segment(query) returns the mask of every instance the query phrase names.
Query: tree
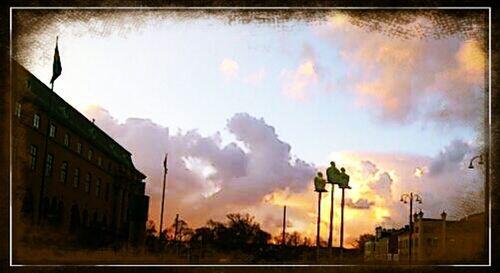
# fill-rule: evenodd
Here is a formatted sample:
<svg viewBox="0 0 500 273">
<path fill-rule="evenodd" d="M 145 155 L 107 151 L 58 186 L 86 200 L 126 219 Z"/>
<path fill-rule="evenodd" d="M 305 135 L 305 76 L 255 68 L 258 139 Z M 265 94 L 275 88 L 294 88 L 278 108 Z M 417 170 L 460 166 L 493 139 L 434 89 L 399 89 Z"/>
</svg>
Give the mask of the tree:
<svg viewBox="0 0 500 273">
<path fill-rule="evenodd" d="M 271 237 L 270 234 L 262 230 L 259 224 L 255 221 L 254 217 L 247 214 L 232 213 L 226 216 L 227 222 L 219 222 L 211 220 L 208 221 L 206 226 L 195 230 L 194 234 L 191 237 L 191 241 L 201 238 L 205 244 L 210 244 L 221 249 L 231 249 L 248 250 L 255 247 L 259 247 L 266 244 Z"/>
<path fill-rule="evenodd" d="M 375 236 L 371 234 L 363 234 L 359 236 L 359 237 L 354 243 L 355 248 L 359 249 L 361 253 L 364 253 L 365 246 L 366 242 L 371 241 L 375 239 Z"/>
</svg>

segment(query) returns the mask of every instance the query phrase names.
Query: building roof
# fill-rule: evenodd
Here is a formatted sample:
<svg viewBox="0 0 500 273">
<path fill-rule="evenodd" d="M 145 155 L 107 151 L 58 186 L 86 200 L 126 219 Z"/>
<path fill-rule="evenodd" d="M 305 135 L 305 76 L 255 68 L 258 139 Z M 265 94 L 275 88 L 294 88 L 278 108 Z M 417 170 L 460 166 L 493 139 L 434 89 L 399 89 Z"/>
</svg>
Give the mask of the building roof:
<svg viewBox="0 0 500 273">
<path fill-rule="evenodd" d="M 12 59 L 12 67 L 13 75 L 18 76 L 14 73 L 24 74 L 30 85 L 29 89 L 34 96 L 30 96 L 31 101 L 49 113 L 49 105 L 50 95 L 52 95 L 52 106 L 50 112 L 51 117 L 68 128 L 70 128 L 80 136 L 113 159 L 119 162 L 133 171 L 143 179 L 147 177 L 135 168 L 131 159 L 131 153 L 128 151 L 82 114 L 63 99 L 17 62 Z"/>
</svg>

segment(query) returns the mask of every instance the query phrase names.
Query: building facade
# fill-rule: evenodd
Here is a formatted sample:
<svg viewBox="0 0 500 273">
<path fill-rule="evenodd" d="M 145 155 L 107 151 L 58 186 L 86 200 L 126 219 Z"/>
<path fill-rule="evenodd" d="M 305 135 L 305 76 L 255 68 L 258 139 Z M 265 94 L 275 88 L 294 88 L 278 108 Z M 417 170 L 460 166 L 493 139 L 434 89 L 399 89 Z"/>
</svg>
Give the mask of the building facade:
<svg viewBox="0 0 500 273">
<path fill-rule="evenodd" d="M 472 263 L 481 261 L 485 254 L 484 235 L 484 213 L 474 214 L 456 221 L 447 220 L 447 214 L 443 212 L 440 219 L 428 218 L 424 218 L 424 213 L 421 211 L 413 215 L 412 249 L 411 254 L 412 262 L 419 263 L 433 263 L 437 262 L 460 263 Z M 410 233 L 409 225 L 404 228 L 399 230 L 387 230 L 377 226 L 375 239 L 365 244 L 365 261 L 399 261 L 405 263 L 409 261 Z"/>
<path fill-rule="evenodd" d="M 149 197 L 144 194 L 145 188 L 144 175 L 134 167 L 130 153 L 98 127 L 60 97 L 28 71 L 16 62 L 12 61 L 12 144 L 12 187 L 14 204 L 13 217 L 15 224 L 54 230 L 61 234 L 70 234 L 83 229 L 103 230 L 134 245 L 139 244 L 143 238 L 149 203 Z M 26 229 L 14 229 L 14 233 L 24 233 Z"/>
<path fill-rule="evenodd" d="M 375 235 L 374 239 L 365 243 L 365 250 L 364 257 L 365 261 L 392 262 L 399 261 L 399 254 L 398 239 L 399 235 L 403 233 L 408 230 L 407 225 L 405 228 L 399 229 L 385 229 L 381 227 L 377 227 L 375 230 Z"/>
</svg>

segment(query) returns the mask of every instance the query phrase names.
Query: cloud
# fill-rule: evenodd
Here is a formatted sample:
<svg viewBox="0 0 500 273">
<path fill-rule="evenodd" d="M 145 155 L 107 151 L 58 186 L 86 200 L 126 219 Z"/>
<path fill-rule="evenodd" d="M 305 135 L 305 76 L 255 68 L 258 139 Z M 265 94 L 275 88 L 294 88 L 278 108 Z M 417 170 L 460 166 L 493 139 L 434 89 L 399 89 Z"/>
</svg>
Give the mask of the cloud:
<svg viewBox="0 0 500 273">
<path fill-rule="evenodd" d="M 284 81 L 282 89 L 283 94 L 284 94 L 291 99 L 298 101 L 304 101 L 309 94 L 313 91 L 312 89 L 316 86 L 319 80 L 319 69 L 314 53 L 312 49 L 309 45 L 305 44 L 303 48 L 302 59 L 301 63 L 294 70 L 290 71 L 287 69 L 282 70 L 282 74 Z"/>
<path fill-rule="evenodd" d="M 367 200 L 368 199 L 358 199 L 355 203 L 351 198 L 347 198 L 345 202 L 345 205 L 351 208 L 356 209 L 368 209 L 375 204 L 375 202 Z"/>
<path fill-rule="evenodd" d="M 368 160 L 363 160 L 365 161 L 361 161 L 361 166 L 362 164 L 363 171 L 365 175 L 373 175 L 377 173 L 378 171 L 378 169 L 375 164 Z"/>
<path fill-rule="evenodd" d="M 484 95 L 486 63 L 487 59 L 484 50 L 485 46 L 475 39 L 462 40 L 457 37 L 436 40 L 430 39 L 420 39 L 416 36 L 405 39 L 390 37 L 379 32 L 369 32 L 350 24 L 348 16 L 339 13 L 333 15 L 327 24 L 314 29 L 317 35 L 331 42 L 332 49 L 337 50 L 344 63 L 345 74 L 338 79 L 335 89 L 350 92 L 356 95 L 356 104 L 375 113 L 380 120 L 403 124 L 421 119 L 430 120 L 449 125 L 482 123 L 484 114 Z M 439 28 L 424 18 L 417 18 L 419 22 L 426 22 L 426 27 Z"/>
<path fill-rule="evenodd" d="M 159 201 L 161 197 L 162 179 L 162 165 L 164 153 L 169 152 L 169 173 L 167 177 L 166 210 L 166 221 L 169 222 L 177 212 L 192 225 L 201 225 L 211 218 L 221 218 L 225 215 L 262 202 L 265 196 L 276 191 L 288 189 L 292 194 L 304 191 L 314 175 L 314 166 L 299 159 L 291 160 L 290 145 L 280 140 L 273 127 L 269 125 L 262 119 L 258 119 L 245 113 L 236 114 L 228 120 L 227 128 L 246 148 L 245 150 L 233 142 L 223 146 L 219 135 L 204 136 L 194 130 L 172 134 L 168 128 L 156 124 L 149 119 L 131 118 L 122 123 L 113 118 L 107 110 L 97 106 L 93 106 L 84 111 L 86 115 L 96 119 L 96 124 L 134 154 L 132 158 L 137 168 L 147 175 L 147 193 L 151 195 L 150 218 L 159 219 Z"/>
<path fill-rule="evenodd" d="M 284 77 L 283 93 L 288 97 L 294 100 L 299 101 L 304 101 L 310 90 L 317 82 L 318 78 L 315 68 L 315 63 L 311 60 L 307 60 L 302 63 L 293 71 L 289 71 L 285 69 L 282 73 Z"/>
<path fill-rule="evenodd" d="M 220 70 L 226 78 L 227 79 L 232 79 L 236 77 L 237 77 L 239 70 L 239 65 L 235 60 L 227 58 L 225 58 L 221 63 L 219 67 Z"/>
<path fill-rule="evenodd" d="M 219 133 L 205 136 L 194 130 L 172 134 L 169 129 L 147 119 L 133 118 L 120 123 L 105 109 L 95 106 L 83 111 L 88 117 L 96 118 L 96 125 L 108 133 L 131 152 L 136 167 L 147 175 L 147 194 L 151 195 L 150 218 L 158 222 L 162 183 L 162 164 L 164 153 L 169 151 L 169 172 L 167 179 L 165 223 L 170 223 L 178 212 L 193 228 L 205 224 L 208 219 L 223 219 L 224 215 L 231 212 L 247 212 L 255 216 L 265 229 L 274 234 L 279 234 L 283 207 L 287 205 L 287 219 L 291 224 L 290 231 L 297 231 L 314 238 L 317 200 L 312 180 L 316 170 L 324 170 L 327 166 L 316 167 L 300 159 L 292 159 L 290 154 L 291 146 L 280 138 L 275 129 L 264 120 L 245 113 L 236 114 L 227 120 L 227 129 L 243 147 L 233 143 L 222 145 Z M 345 224 L 346 238 L 373 231 L 374 226 L 399 227 L 407 222 L 408 206 L 398 201 L 403 192 L 417 192 L 423 197 L 423 204 L 416 204 L 415 210 L 422 209 L 428 217 L 438 217 L 443 210 L 454 211 L 462 204 L 464 193 L 480 192 L 483 179 L 481 172 L 468 170 L 463 163 L 477 151 L 477 147 L 458 139 L 446 146 L 443 151 L 432 157 L 393 153 L 339 152 L 335 160 L 338 165 L 346 168 L 352 189 L 346 192 Z M 430 169 L 433 164 L 442 170 L 434 175 L 425 174 L 419 178 L 414 175 L 416 166 Z M 328 191 L 322 200 L 322 219 L 328 223 L 330 200 Z M 335 200 L 335 225 L 338 229 L 340 215 L 340 193 L 337 189 Z M 328 231 L 325 227 L 322 232 L 322 237 L 327 239 Z M 455 213 L 455 217 L 459 217 L 461 213 Z M 478 199 L 478 208 L 482 204 Z"/>
<path fill-rule="evenodd" d="M 452 171 L 457 169 L 464 165 L 463 161 L 466 155 L 472 152 L 473 148 L 467 142 L 460 140 L 455 140 L 439 152 L 430 165 L 429 174 L 434 176 L 442 173 L 445 171 Z"/>
<path fill-rule="evenodd" d="M 369 185 L 373 193 L 377 194 L 387 200 L 391 200 L 392 198 L 392 186 L 393 180 L 389 174 L 390 173 L 384 172 L 377 178 L 379 179 L 372 181 Z"/>
</svg>

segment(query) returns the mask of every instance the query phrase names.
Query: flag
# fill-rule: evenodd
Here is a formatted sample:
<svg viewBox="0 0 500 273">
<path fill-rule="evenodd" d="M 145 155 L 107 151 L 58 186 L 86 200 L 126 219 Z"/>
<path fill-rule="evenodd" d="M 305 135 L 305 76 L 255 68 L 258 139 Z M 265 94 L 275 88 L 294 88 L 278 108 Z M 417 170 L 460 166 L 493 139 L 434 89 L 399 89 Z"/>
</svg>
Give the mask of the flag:
<svg viewBox="0 0 500 273">
<path fill-rule="evenodd" d="M 54 56 L 53 67 L 53 74 L 50 83 L 53 84 L 53 83 L 60 75 L 62 71 L 62 68 L 59 54 L 58 45 L 58 36 L 56 39 L 56 44 Z"/>
<path fill-rule="evenodd" d="M 163 163 L 164 169 L 166 173 L 168 169 L 167 170 L 167 165 L 168 153 L 166 153 Z"/>
</svg>

